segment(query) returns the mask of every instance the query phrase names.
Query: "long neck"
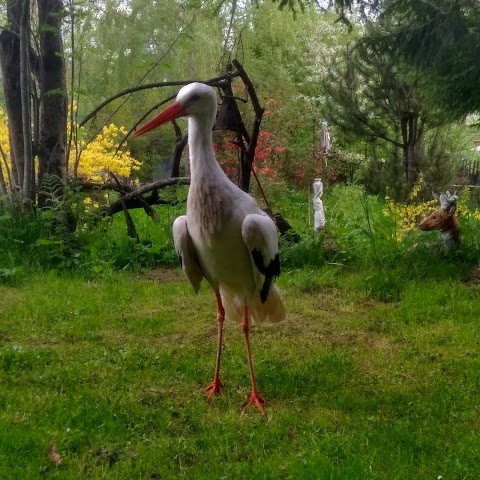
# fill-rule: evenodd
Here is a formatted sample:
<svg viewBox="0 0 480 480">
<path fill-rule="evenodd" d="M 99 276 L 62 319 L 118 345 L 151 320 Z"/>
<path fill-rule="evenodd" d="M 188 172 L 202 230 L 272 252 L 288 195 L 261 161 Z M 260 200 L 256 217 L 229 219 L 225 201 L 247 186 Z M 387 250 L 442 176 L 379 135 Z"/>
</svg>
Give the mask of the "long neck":
<svg viewBox="0 0 480 480">
<path fill-rule="evenodd" d="M 208 119 L 192 116 L 188 118 L 188 138 L 190 161 L 191 182 L 193 183 L 200 179 L 204 180 L 209 178 L 213 178 L 219 175 L 223 176 L 223 171 L 216 160 L 213 148 L 212 139 L 212 123 Z"/>
</svg>

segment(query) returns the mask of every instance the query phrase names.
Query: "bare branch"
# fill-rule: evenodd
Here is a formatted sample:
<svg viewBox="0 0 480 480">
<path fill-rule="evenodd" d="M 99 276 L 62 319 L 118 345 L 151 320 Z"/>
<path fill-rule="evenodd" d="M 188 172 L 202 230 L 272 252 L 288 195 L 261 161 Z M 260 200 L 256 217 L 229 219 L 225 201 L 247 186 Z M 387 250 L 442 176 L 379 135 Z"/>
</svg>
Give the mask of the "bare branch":
<svg viewBox="0 0 480 480">
<path fill-rule="evenodd" d="M 136 129 L 139 124 L 143 122 L 148 115 L 166 103 L 167 103 L 176 97 L 176 94 L 168 97 L 155 105 L 148 110 L 128 131 L 121 140 L 118 145 L 113 156 L 115 156 L 129 137 Z M 92 141 L 94 137 L 88 141 Z"/>
<path fill-rule="evenodd" d="M 166 180 L 162 180 L 148 184 L 135 191 L 125 195 L 124 199 L 127 200 L 133 196 L 142 195 L 156 189 L 161 189 L 169 186 L 180 185 L 190 185 L 190 177 L 177 177 L 175 178 L 171 178 Z"/>
<path fill-rule="evenodd" d="M 242 121 L 241 127 L 243 125 L 242 133 L 247 141 L 248 145 L 245 151 L 245 162 L 248 169 L 248 183 L 253 167 L 253 165 L 260 127 L 264 112 L 264 108 L 261 107 L 253 84 L 247 74 L 238 60 L 234 59 L 232 63 L 238 71 L 238 75 L 246 86 L 248 94 L 251 100 L 255 115 L 251 137 L 247 133 L 245 136 L 245 128 Z M 268 206 L 268 201 L 260 184 L 258 177 L 254 175 L 263 196 Z M 243 184 L 247 181 L 246 175 L 242 180 L 242 187 L 248 191 L 248 185 Z"/>
<path fill-rule="evenodd" d="M 133 189 L 130 185 L 124 184 L 119 185 L 115 182 L 109 182 L 101 183 L 93 182 L 85 180 L 78 180 L 75 184 L 79 185 L 82 189 L 82 190 L 87 192 L 94 191 L 98 191 L 111 190 L 116 191 L 122 194 L 122 195 L 133 191 Z"/>
<path fill-rule="evenodd" d="M 180 185 L 186 185 L 190 184 L 190 178 L 186 177 L 177 177 L 172 179 L 158 181 L 147 185 L 137 190 L 125 194 L 116 201 L 104 209 L 105 215 L 112 216 L 117 213 L 126 209 L 140 208 L 144 208 L 149 215 L 156 220 L 156 213 L 149 207 L 152 205 L 164 204 L 169 205 L 179 204 L 177 200 L 173 201 L 168 201 L 161 199 L 158 195 L 158 190 L 169 186 Z M 154 192 L 150 197 L 144 197 L 145 193 Z"/>
<path fill-rule="evenodd" d="M 243 66 L 238 62 L 235 58 L 232 63 L 238 71 L 236 75 L 234 74 L 231 75 L 231 79 L 238 75 L 242 80 L 246 86 L 250 97 L 252 102 L 252 105 L 257 116 L 262 116 L 264 111 L 265 110 L 261 107 L 253 84 L 243 68 Z"/>
<path fill-rule="evenodd" d="M 213 86 L 220 86 L 221 82 L 227 79 L 238 76 L 238 72 L 233 72 L 233 73 L 220 76 L 214 78 L 204 82 L 201 80 L 189 80 L 179 81 L 161 82 L 157 82 L 141 85 L 134 87 L 127 88 L 108 98 L 89 113 L 83 120 L 78 123 L 80 127 L 84 125 L 97 113 L 108 104 L 120 97 L 136 92 L 148 89 L 168 87 L 171 86 L 183 86 L 195 82 L 201 82 Z"/>
</svg>

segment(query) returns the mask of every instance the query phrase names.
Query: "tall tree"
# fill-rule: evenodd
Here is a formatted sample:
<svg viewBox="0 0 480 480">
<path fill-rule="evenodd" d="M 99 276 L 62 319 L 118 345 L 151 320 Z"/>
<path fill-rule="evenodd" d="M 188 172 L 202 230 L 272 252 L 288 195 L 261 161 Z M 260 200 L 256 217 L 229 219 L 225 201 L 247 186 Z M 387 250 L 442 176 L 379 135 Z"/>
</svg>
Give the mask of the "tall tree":
<svg viewBox="0 0 480 480">
<path fill-rule="evenodd" d="M 385 45 L 422 72 L 426 78 L 425 90 L 436 105 L 453 117 L 460 117 L 480 109 L 480 10 L 478 0 L 437 0 L 425 1 L 407 0 L 400 2 L 389 0 L 385 2 L 384 20 L 380 22 L 382 30 L 372 28 L 369 38 L 370 42 Z"/>
<path fill-rule="evenodd" d="M 391 57 L 367 48 L 357 48 L 352 51 L 347 49 L 344 61 L 337 63 L 325 85 L 329 100 L 327 117 L 352 137 L 383 141 L 402 152 L 404 178 L 408 188 L 413 186 L 419 173 L 417 155 L 425 128 L 426 114 L 423 104 L 415 88 L 415 81 L 408 71 L 402 70 Z"/>
<path fill-rule="evenodd" d="M 37 153 L 39 162 L 39 177 L 38 182 L 41 186 L 44 174 L 52 174 L 61 178 L 65 178 L 67 113 L 67 93 L 63 44 L 61 29 L 64 12 L 62 0 L 37 0 L 40 30 L 39 35 L 39 52 L 41 69 L 37 69 L 41 95 L 40 128 L 40 135 Z"/>
<path fill-rule="evenodd" d="M 9 120 L 9 132 L 11 149 L 12 181 L 11 189 L 18 190 L 23 186 L 24 166 L 24 146 L 23 135 L 21 85 L 20 78 L 20 27 L 22 15 L 22 3 L 17 0 L 7 0 L 6 9 L 6 16 L 7 22 L 0 34 L 0 62 L 2 73 L 3 88 L 6 108 Z"/>
<path fill-rule="evenodd" d="M 30 71 L 29 67 L 30 33 L 30 0 L 21 0 L 22 8 L 19 32 L 20 38 L 20 55 L 19 59 L 20 65 L 20 84 L 22 125 L 23 133 L 24 156 L 23 195 L 25 199 L 33 199 L 34 167 L 33 163 L 31 126 L 30 105 Z"/>
<path fill-rule="evenodd" d="M 363 17 L 369 27 L 367 36 L 362 40 L 377 48 L 388 49 L 412 67 L 421 71 L 425 78 L 423 89 L 435 107 L 441 109 L 453 119 L 480 110 L 480 21 L 480 10 L 478 0 L 430 0 L 426 1 L 412 0 L 334 0 L 332 3 L 342 19 L 347 19 L 348 13 L 359 7 L 363 13 Z"/>
<path fill-rule="evenodd" d="M 34 4 L 28 0 L 7 0 L 7 24 L 0 33 L 0 56 L 6 109 L 9 121 L 13 189 L 23 192 L 24 197 L 33 200 L 44 175 L 48 173 L 64 178 L 67 105 L 67 96 L 62 34 L 63 4 L 62 0 L 38 0 Z M 38 156 L 38 183 L 35 182 L 35 156 Z M 31 17 L 38 19 L 36 24 L 38 31 L 33 32 Z"/>
</svg>

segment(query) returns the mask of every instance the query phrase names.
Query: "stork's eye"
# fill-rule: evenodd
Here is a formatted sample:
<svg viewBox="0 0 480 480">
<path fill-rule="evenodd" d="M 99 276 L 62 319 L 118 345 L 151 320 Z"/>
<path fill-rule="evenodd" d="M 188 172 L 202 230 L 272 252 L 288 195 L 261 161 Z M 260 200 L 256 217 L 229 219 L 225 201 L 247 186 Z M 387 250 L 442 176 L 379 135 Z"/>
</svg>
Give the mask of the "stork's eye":
<svg viewBox="0 0 480 480">
<path fill-rule="evenodd" d="M 190 97 L 190 102 L 194 102 L 198 100 L 199 100 L 200 96 L 197 94 L 195 94 Z"/>
</svg>

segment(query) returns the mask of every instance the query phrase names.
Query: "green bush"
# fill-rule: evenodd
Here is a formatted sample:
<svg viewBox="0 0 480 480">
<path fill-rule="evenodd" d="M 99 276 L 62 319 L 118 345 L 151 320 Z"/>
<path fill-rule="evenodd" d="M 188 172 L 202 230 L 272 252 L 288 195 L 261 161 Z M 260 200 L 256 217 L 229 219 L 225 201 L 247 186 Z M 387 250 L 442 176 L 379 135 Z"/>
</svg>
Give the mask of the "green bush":
<svg viewBox="0 0 480 480">
<path fill-rule="evenodd" d="M 280 252 L 283 272 L 305 269 L 313 274 L 305 282 L 305 290 L 315 285 L 315 271 L 327 265 L 342 266 L 360 272 L 354 286 L 377 298 L 388 301 L 398 299 L 405 283 L 414 279 L 464 275 L 480 261 L 480 234 L 479 221 L 472 218 L 462 220 L 462 246 L 448 255 L 444 254 L 440 232 L 422 232 L 417 229 L 398 243 L 395 221 L 385 216 L 383 199 L 366 193 L 361 186 L 337 186 L 325 190 L 324 201 L 327 226 L 324 232 L 314 234 L 312 196 L 307 192 L 272 183 L 264 188 L 273 211 L 282 214 L 302 240 L 297 242 L 280 239 Z M 185 202 L 173 206 L 156 206 L 158 221 L 154 222 L 142 209 L 130 211 L 136 232 L 135 238 L 128 237 L 125 217 L 121 212 L 112 218 L 102 216 L 100 207 L 87 207 L 84 202 L 85 195 L 72 191 L 65 199 L 29 213 L 19 213 L 0 205 L 0 282 L 13 282 L 31 270 L 45 270 L 74 271 L 84 275 L 97 275 L 109 271 L 178 265 L 171 234 L 171 226 L 175 218 L 185 212 Z M 168 198 L 185 200 L 186 189 L 171 191 Z"/>
<path fill-rule="evenodd" d="M 184 203 L 172 207 L 166 206 L 157 206 L 158 223 L 146 216 L 143 210 L 134 210 L 130 212 L 136 231 L 136 238 L 130 238 L 127 234 L 125 218 L 121 213 L 112 218 L 103 216 L 101 206 L 90 206 L 84 203 L 86 195 L 70 189 L 63 199 L 50 202 L 43 208 L 39 208 L 26 213 L 13 209 L 10 205 L 0 204 L 0 278 L 11 278 L 24 269 L 39 270 L 73 270 L 86 274 L 96 274 L 107 270 L 117 270 L 127 268 L 152 267 L 158 265 L 172 266 L 178 264 L 171 236 L 171 225 L 175 217 L 184 212 Z"/>
</svg>

